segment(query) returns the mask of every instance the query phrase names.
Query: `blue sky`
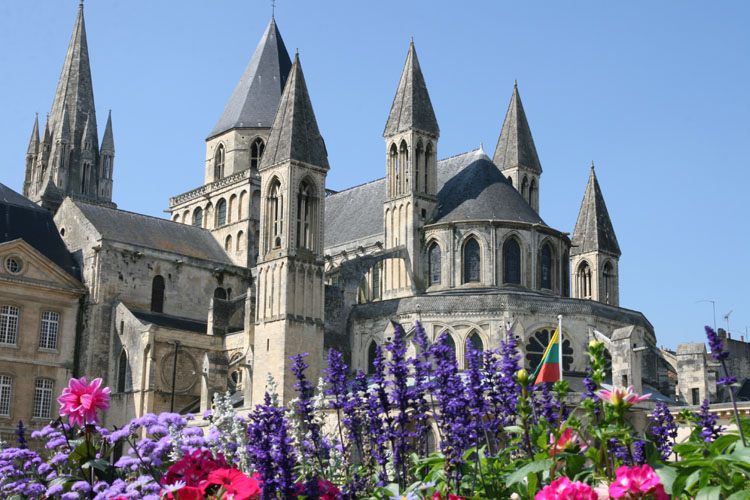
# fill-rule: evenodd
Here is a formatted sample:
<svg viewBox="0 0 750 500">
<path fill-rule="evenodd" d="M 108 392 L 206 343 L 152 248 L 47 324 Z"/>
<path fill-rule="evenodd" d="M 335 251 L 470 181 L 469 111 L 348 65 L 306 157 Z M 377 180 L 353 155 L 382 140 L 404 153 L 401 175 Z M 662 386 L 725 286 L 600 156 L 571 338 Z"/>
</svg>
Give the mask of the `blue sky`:
<svg viewBox="0 0 750 500">
<path fill-rule="evenodd" d="M 442 159 L 483 145 L 492 154 L 516 78 L 544 171 L 540 187 L 540 215 L 551 226 L 563 231 L 573 230 L 592 159 L 623 254 L 620 263 L 620 305 L 643 312 L 655 327 L 658 343 L 673 347 L 680 342 L 703 340 L 702 325 L 713 323 L 712 304 L 698 300 L 715 300 L 717 326 L 727 326 L 722 316 L 731 310 L 729 325 L 734 337 L 750 331 L 750 267 L 742 263 L 750 244 L 746 196 L 750 181 L 750 91 L 750 29 L 750 3 L 741 1 L 575 2 L 306 1 L 278 0 L 276 20 L 290 54 L 298 48 L 319 126 L 329 153 L 328 188 L 341 189 L 383 176 L 385 151 L 382 133 L 412 35 L 441 130 L 438 154 Z M 204 139 L 212 129 L 270 19 L 271 2 L 242 0 L 159 2 L 144 0 L 89 0 L 84 7 L 100 135 L 111 107 L 116 148 L 114 199 L 120 208 L 162 217 L 169 198 L 203 184 Z M 35 114 L 49 112 L 76 14 L 76 0 L 28 0 L 0 4 L 0 148 L 4 153 L 0 182 L 21 191 L 24 157 Z"/>
</svg>

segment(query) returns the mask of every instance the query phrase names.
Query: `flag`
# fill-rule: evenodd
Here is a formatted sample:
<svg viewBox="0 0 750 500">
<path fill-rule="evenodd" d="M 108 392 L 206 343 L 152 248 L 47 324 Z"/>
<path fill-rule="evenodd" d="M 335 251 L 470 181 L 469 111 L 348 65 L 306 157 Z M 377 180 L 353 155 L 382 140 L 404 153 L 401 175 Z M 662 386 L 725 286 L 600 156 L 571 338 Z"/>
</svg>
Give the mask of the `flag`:
<svg viewBox="0 0 750 500">
<path fill-rule="evenodd" d="M 556 328 L 539 365 L 535 371 L 532 377 L 534 381 L 534 385 L 544 382 L 555 382 L 561 379 L 561 368 L 559 332 L 559 327 Z"/>
</svg>

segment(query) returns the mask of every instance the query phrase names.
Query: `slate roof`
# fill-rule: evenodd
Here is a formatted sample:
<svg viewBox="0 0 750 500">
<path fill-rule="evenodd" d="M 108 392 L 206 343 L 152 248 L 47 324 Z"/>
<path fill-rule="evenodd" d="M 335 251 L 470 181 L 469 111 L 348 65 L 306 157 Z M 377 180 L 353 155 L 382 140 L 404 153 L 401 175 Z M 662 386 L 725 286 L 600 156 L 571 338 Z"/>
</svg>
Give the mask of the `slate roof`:
<svg viewBox="0 0 750 500">
<path fill-rule="evenodd" d="M 131 310 L 131 313 L 140 320 L 159 326 L 175 329 L 205 334 L 207 331 L 207 323 L 187 318 L 139 310 Z"/>
<path fill-rule="evenodd" d="M 535 147 L 530 129 L 516 84 L 513 91 L 493 158 L 494 163 L 502 170 L 518 166 L 523 166 L 541 174 L 542 170 Z"/>
<path fill-rule="evenodd" d="M 274 19 L 272 18 L 252 57 L 218 121 L 209 136 L 210 138 L 233 128 L 271 127 L 292 64 Z"/>
<path fill-rule="evenodd" d="M 293 160 L 328 169 L 329 165 L 325 145 L 319 130 L 299 59 L 297 54 L 284 89 L 259 168 L 260 170 L 287 160 Z"/>
<path fill-rule="evenodd" d="M 410 45 L 406 60 L 389 115 L 383 134 L 385 137 L 412 129 L 418 129 L 439 137 L 439 128 L 419 63 L 413 41 Z"/>
<path fill-rule="evenodd" d="M 463 154 L 438 161 L 437 166 L 439 209 L 435 222 L 441 222 L 489 219 L 545 224 L 540 217 L 512 186 L 480 148 Z M 325 246 L 329 248 L 353 241 L 375 236 L 383 233 L 383 206 L 386 196 L 386 186 L 385 177 L 328 196 L 325 201 Z"/>
<path fill-rule="evenodd" d="M 584 196 L 571 240 L 571 256 L 596 251 L 604 251 L 619 257 L 621 253 L 609 214 L 595 174 L 593 162 Z"/>
<path fill-rule="evenodd" d="M 231 260 L 209 231 L 204 229 L 163 219 L 121 210 L 86 203 L 76 200 L 72 200 L 75 205 L 91 223 L 103 238 L 153 249 L 226 264 L 232 264 Z"/>
<path fill-rule="evenodd" d="M 0 244 L 21 238 L 69 274 L 80 281 L 81 277 L 80 270 L 59 234 L 53 219 L 52 213 L 40 207 L 28 199 L 4 185 L 0 182 Z"/>
</svg>

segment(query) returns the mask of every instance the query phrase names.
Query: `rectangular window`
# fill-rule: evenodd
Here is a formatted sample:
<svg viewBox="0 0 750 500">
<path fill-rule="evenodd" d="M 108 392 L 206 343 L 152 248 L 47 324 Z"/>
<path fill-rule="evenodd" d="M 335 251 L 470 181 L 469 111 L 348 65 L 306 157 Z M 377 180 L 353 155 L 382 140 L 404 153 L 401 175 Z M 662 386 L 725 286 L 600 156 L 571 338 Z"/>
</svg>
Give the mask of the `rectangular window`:
<svg viewBox="0 0 750 500">
<path fill-rule="evenodd" d="M 6 417 L 10 416 L 11 395 L 12 387 L 12 377 L 5 375 L 0 375 L 0 416 Z"/>
<path fill-rule="evenodd" d="M 40 342 L 39 347 L 43 349 L 57 349 L 57 343 L 59 327 L 59 313 L 46 311 L 42 313 L 40 336 Z"/>
<path fill-rule="evenodd" d="M 51 380 L 41 379 L 36 379 L 35 388 L 33 412 L 32 418 L 43 418 L 47 419 L 51 418 L 51 407 L 53 391 L 53 383 Z"/>
<path fill-rule="evenodd" d="M 17 341 L 18 320 L 19 312 L 18 308 L 10 305 L 0 306 L 0 344 L 6 344 L 15 345 Z"/>
<path fill-rule="evenodd" d="M 691 389 L 692 403 L 693 405 L 697 405 L 701 404 L 700 399 L 700 392 L 698 388 L 693 388 Z"/>
</svg>

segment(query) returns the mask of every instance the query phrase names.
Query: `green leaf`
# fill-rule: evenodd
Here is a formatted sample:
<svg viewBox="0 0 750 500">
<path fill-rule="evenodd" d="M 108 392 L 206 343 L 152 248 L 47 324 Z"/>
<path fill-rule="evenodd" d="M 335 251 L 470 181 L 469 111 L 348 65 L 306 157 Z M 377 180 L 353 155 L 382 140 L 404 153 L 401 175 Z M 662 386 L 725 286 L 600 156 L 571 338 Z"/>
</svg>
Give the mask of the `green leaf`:
<svg viewBox="0 0 750 500">
<path fill-rule="evenodd" d="M 661 484 L 665 486 L 665 491 L 670 494 L 672 494 L 672 486 L 679 472 L 673 467 L 669 466 L 662 466 L 654 469 L 659 476 L 661 480 Z"/>
<path fill-rule="evenodd" d="M 724 452 L 728 446 L 739 439 L 739 435 L 727 434 L 720 437 L 709 446 L 709 452 L 713 455 L 718 455 Z"/>
<path fill-rule="evenodd" d="M 60 485 L 63 485 L 68 482 L 72 482 L 78 479 L 74 477 L 69 475 L 65 475 L 63 476 L 59 476 L 52 480 L 48 485 L 48 487 Z"/>
<path fill-rule="evenodd" d="M 515 434 L 521 434 L 524 432 L 523 431 L 522 427 L 518 426 L 507 426 L 503 429 L 506 433 Z"/>
<path fill-rule="evenodd" d="M 727 500 L 749 500 L 750 498 L 750 490 L 745 490 L 743 491 L 737 491 L 727 498 Z"/>
<path fill-rule="evenodd" d="M 699 490 L 694 500 L 720 500 L 721 487 L 717 486 L 709 486 L 703 488 Z"/>
<path fill-rule="evenodd" d="M 72 467 L 77 467 L 82 464 L 96 458 L 96 448 L 89 442 L 83 441 L 72 451 L 69 457 L 69 462 Z"/>
<path fill-rule="evenodd" d="M 510 486 L 526 478 L 528 474 L 540 472 L 549 469 L 553 463 L 553 459 L 549 458 L 542 460 L 536 460 L 524 466 L 508 476 L 506 483 L 509 487 Z"/>
</svg>

